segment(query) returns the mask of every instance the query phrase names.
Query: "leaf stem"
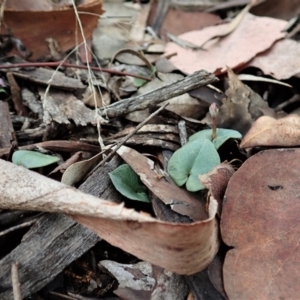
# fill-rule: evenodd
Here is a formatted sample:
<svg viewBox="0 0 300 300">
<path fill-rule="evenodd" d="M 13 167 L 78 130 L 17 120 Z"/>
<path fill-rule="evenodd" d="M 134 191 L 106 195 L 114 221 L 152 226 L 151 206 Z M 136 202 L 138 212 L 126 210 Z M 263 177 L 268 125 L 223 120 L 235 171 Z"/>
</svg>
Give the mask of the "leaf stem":
<svg viewBox="0 0 300 300">
<path fill-rule="evenodd" d="M 22 68 L 35 67 L 56 67 L 60 66 L 67 67 L 71 67 L 79 69 L 88 69 L 88 67 L 84 65 L 79 65 L 67 63 L 59 61 L 55 62 L 31 62 L 12 64 L 0 64 L 0 69 Z M 137 74 L 131 74 L 133 73 L 119 71 L 106 68 L 96 67 L 92 67 L 91 65 L 90 69 L 94 71 L 100 71 L 112 74 L 118 75 L 129 76 L 138 78 L 143 79 L 147 81 L 151 81 L 152 79 L 148 77 Z"/>
<path fill-rule="evenodd" d="M 209 108 L 209 112 L 212 118 L 213 123 L 212 126 L 212 134 L 211 139 L 214 140 L 217 136 L 217 117 L 219 110 L 219 108 L 216 103 L 212 103 Z"/>
</svg>

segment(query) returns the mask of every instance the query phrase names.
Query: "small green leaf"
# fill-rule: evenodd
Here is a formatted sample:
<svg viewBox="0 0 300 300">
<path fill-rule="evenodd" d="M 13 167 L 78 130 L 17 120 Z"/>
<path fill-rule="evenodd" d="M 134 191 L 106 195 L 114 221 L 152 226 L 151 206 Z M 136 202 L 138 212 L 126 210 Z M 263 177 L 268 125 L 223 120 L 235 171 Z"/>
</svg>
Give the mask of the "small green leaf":
<svg viewBox="0 0 300 300">
<path fill-rule="evenodd" d="M 148 82 L 144 79 L 138 78 L 134 78 L 133 81 L 134 86 L 139 88 L 140 87 L 147 83 Z M 152 66 L 151 70 L 152 72 L 150 76 L 152 78 L 156 71 L 156 67 L 154 66 Z M 145 76 L 144 75 L 144 74 L 139 73 L 139 75 Z"/>
<path fill-rule="evenodd" d="M 134 78 L 133 81 L 133 85 L 138 88 L 144 85 L 147 81 L 145 79 L 139 78 Z M 140 74 L 140 73 L 137 75 L 142 75 L 144 74 Z"/>
<path fill-rule="evenodd" d="M 242 136 L 238 131 L 229 129 L 217 128 L 217 134 L 216 138 L 212 141 L 216 149 L 220 149 L 218 148 L 229 139 L 231 138 L 238 139 L 242 138 Z M 196 141 L 194 140 L 201 139 L 207 139 L 211 140 L 212 133 L 212 129 L 205 129 L 194 134 L 189 138 L 189 142 Z"/>
<path fill-rule="evenodd" d="M 60 160 L 59 159 L 58 157 L 44 154 L 41 153 L 36 151 L 22 150 L 18 150 L 13 153 L 12 160 L 12 162 L 17 165 L 20 165 L 24 167 L 29 169 L 43 167 L 54 163 Z"/>
<path fill-rule="evenodd" d="M 6 90 L 2 88 L 0 88 L 0 93 L 3 93 L 8 94 Z"/>
<path fill-rule="evenodd" d="M 198 175 L 207 173 L 220 163 L 220 159 L 218 154 L 212 142 L 208 139 L 196 139 L 195 141 L 189 142 L 175 152 L 172 156 L 169 162 L 168 167 L 168 172 L 174 181 L 179 187 L 186 183 L 187 190 L 194 192 L 206 188 L 199 182 Z"/>
<path fill-rule="evenodd" d="M 147 189 L 142 183 L 139 177 L 132 169 L 129 165 L 123 164 L 111 172 L 110 171 L 109 175 L 116 189 L 124 196 L 132 200 L 136 200 L 144 202 L 150 202 L 147 193 Z"/>
</svg>

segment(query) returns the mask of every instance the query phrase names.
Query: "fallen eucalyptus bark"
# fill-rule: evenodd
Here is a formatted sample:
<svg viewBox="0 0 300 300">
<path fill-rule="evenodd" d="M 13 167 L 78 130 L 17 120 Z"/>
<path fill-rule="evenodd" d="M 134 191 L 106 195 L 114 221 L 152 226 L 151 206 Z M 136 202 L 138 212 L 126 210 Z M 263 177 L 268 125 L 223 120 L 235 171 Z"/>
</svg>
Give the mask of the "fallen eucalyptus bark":
<svg viewBox="0 0 300 300">
<path fill-rule="evenodd" d="M 0 300 L 7 300 L 13 299 L 11 279 L 11 262 L 19 262 L 19 272 L 22 294 L 25 297 L 41 289 L 47 284 L 68 265 L 82 255 L 97 243 L 100 239 L 95 233 L 64 215 L 58 214 L 47 214 L 38 221 L 23 238 L 22 243 L 0 261 Z M 120 196 L 113 187 L 107 173 L 113 170 L 119 165 L 121 160 L 117 157 L 99 169 L 80 186 L 79 190 L 104 199 L 121 199 Z"/>
<path fill-rule="evenodd" d="M 200 70 L 188 76 L 183 79 L 139 96 L 126 99 L 119 101 L 100 109 L 99 112 L 101 116 L 114 117 L 121 116 L 134 111 L 142 110 L 147 108 L 152 107 L 162 102 L 181 95 L 189 91 L 212 83 L 218 81 L 218 78 L 211 73 L 204 70 Z"/>
</svg>

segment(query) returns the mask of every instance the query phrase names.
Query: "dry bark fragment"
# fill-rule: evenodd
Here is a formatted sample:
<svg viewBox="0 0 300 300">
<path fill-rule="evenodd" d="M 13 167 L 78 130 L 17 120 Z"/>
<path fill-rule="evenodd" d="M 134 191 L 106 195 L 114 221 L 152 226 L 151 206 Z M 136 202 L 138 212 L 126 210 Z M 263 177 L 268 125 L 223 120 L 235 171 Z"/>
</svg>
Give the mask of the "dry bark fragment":
<svg viewBox="0 0 300 300">
<path fill-rule="evenodd" d="M 218 80 L 214 75 L 203 70 L 200 70 L 188 76 L 183 79 L 139 96 L 126 99 L 112 104 L 108 106 L 104 109 L 100 109 L 99 114 L 100 112 L 101 116 L 114 117 L 121 116 L 134 111 L 141 110 L 151 107 L 155 106 L 160 103 L 164 101 L 183 94 L 189 91 L 208 84 L 218 81 Z"/>
</svg>

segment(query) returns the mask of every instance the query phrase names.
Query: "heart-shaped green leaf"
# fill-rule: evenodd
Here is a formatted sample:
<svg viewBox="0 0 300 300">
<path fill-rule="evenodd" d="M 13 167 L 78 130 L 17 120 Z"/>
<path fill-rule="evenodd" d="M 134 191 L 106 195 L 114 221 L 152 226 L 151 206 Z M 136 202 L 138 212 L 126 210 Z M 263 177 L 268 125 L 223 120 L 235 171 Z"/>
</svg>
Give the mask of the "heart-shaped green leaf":
<svg viewBox="0 0 300 300">
<path fill-rule="evenodd" d="M 60 160 L 57 156 L 47 155 L 36 151 L 24 150 L 18 150 L 13 153 L 12 160 L 12 162 L 17 165 L 21 165 L 22 166 L 29 169 L 43 167 L 54 163 Z"/>
<path fill-rule="evenodd" d="M 231 138 L 238 139 L 242 138 L 242 136 L 238 131 L 229 129 L 217 128 L 217 134 L 216 138 L 212 141 L 216 149 L 220 149 L 218 148 L 229 139 Z M 212 133 L 212 129 L 205 129 L 194 134 L 189 138 L 189 142 L 196 141 L 194 140 L 201 139 L 207 139 L 211 140 Z"/>
<path fill-rule="evenodd" d="M 199 182 L 198 175 L 207 173 L 213 169 L 216 165 L 220 164 L 220 159 L 215 147 L 212 142 L 208 139 L 196 139 L 195 141 L 189 142 L 175 152 L 172 156 L 169 162 L 168 167 L 168 172 L 174 181 L 178 186 L 182 186 L 185 182 L 187 190 L 194 192 L 206 188 Z"/>
<path fill-rule="evenodd" d="M 113 171 L 109 173 L 109 175 L 115 187 L 121 194 L 129 199 L 134 200 L 145 202 L 150 202 L 147 193 L 147 189 L 142 183 L 139 177 L 132 169 L 129 165 L 123 164 L 117 168 Z"/>
</svg>

